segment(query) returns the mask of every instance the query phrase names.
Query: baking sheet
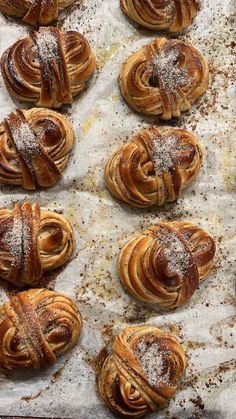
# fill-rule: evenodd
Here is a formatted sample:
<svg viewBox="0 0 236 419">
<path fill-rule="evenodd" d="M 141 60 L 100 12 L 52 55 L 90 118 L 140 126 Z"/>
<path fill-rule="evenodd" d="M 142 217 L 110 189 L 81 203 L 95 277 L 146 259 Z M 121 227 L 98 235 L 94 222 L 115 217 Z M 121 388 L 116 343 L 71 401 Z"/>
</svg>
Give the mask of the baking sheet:
<svg viewBox="0 0 236 419">
<path fill-rule="evenodd" d="M 119 1 L 99 0 L 84 0 L 83 5 L 79 1 L 60 22 L 61 28 L 79 30 L 89 38 L 97 57 L 97 69 L 86 90 L 71 107 L 62 109 L 73 122 L 76 135 L 76 141 L 70 162 L 62 180 L 52 189 L 26 194 L 22 189 L 1 186 L 0 206 L 9 206 L 17 200 L 40 201 L 41 205 L 51 209 L 60 209 L 72 224 L 76 235 L 77 248 L 73 259 L 66 267 L 47 278 L 46 285 L 75 299 L 82 314 L 84 323 L 80 344 L 71 352 L 58 359 L 57 364 L 41 372 L 0 373 L 0 415 L 59 417 L 75 419 L 113 418 L 96 391 L 95 381 L 96 369 L 104 349 L 118 332 L 127 325 L 152 324 L 174 332 L 185 345 L 189 358 L 189 364 L 176 396 L 165 409 L 149 416 L 155 418 L 220 418 L 231 419 L 236 416 L 235 354 L 235 295 L 234 282 L 235 260 L 234 251 L 236 242 L 235 225 L 235 106 L 234 70 L 233 65 L 235 0 L 204 0 L 201 12 L 190 27 L 182 33 L 180 37 L 200 49 L 210 63 L 210 87 L 189 113 L 169 124 L 192 130 L 198 137 L 204 149 L 204 163 L 198 178 L 183 194 L 176 203 L 146 210 L 134 209 L 115 200 L 105 188 L 103 176 L 104 165 L 111 153 L 142 127 L 160 123 L 156 120 L 136 114 L 123 102 L 118 89 L 117 78 L 121 64 L 129 54 L 155 38 L 155 34 L 139 28 L 125 17 L 119 7 Z M 188 220 L 199 225 L 213 235 L 217 241 L 217 253 L 213 269 L 208 278 L 185 306 L 167 311 L 144 307 L 130 299 L 123 290 L 118 279 L 117 258 L 120 249 L 129 238 L 156 222 L 167 220 Z M 0 15 L 0 54 L 18 38 L 27 34 L 27 28 Z M 0 116 L 2 120 L 16 105 L 9 96 L 1 77 L 0 82 Z M 9 288 L 1 281 L 0 302 L 6 301 L 10 295 Z"/>
</svg>

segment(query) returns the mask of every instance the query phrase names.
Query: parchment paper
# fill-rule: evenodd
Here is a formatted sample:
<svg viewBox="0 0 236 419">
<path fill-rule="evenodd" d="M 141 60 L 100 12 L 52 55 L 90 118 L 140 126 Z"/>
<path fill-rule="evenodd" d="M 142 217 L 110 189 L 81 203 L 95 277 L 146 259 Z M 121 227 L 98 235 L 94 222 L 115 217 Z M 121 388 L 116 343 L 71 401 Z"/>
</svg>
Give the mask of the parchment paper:
<svg viewBox="0 0 236 419">
<path fill-rule="evenodd" d="M 69 114 L 75 128 L 76 142 L 70 162 L 60 183 L 49 190 L 26 194 L 23 189 L 1 186 L 0 206 L 8 206 L 18 200 L 39 200 L 44 207 L 62 210 L 73 226 L 76 235 L 77 249 L 73 260 L 46 285 L 75 299 L 84 319 L 82 338 L 75 349 L 58 360 L 54 366 L 41 372 L 8 373 L 0 375 L 0 415 L 25 415 L 79 419 L 113 418 L 96 392 L 95 377 L 100 352 L 123 327 L 133 324 L 153 324 L 175 333 L 184 344 L 189 357 L 189 365 L 175 397 L 165 409 L 150 416 L 154 418 L 220 418 L 231 419 L 236 416 L 235 355 L 234 256 L 235 242 L 235 195 L 233 191 L 235 171 L 234 115 L 235 101 L 233 55 L 235 45 L 233 19 L 235 11 L 234 0 L 205 0 L 201 11 L 190 27 L 179 36 L 200 49 L 209 61 L 211 75 L 210 86 L 204 95 L 191 110 L 176 121 L 169 124 L 190 129 L 197 135 L 204 149 L 204 162 L 198 179 L 187 189 L 176 203 L 167 205 L 160 209 L 136 210 L 115 200 L 106 189 L 103 177 L 104 166 L 110 154 L 143 126 L 159 124 L 158 120 L 143 117 L 130 110 L 120 96 L 117 79 L 121 64 L 128 55 L 161 34 L 146 31 L 131 23 L 122 13 L 118 0 L 86 0 L 81 8 L 77 3 L 61 21 L 62 28 L 79 30 L 89 38 L 97 56 L 97 70 L 84 93 L 76 99 L 72 107 L 63 109 L 64 113 Z M 154 223 L 163 220 L 189 220 L 210 232 L 217 239 L 217 252 L 213 270 L 188 303 L 181 308 L 165 311 L 140 305 L 125 294 L 119 282 L 117 270 L 117 256 L 120 249 L 130 237 Z M 0 54 L 19 37 L 26 35 L 28 29 L 15 21 L 0 16 Z M 0 78 L 0 114 L 1 120 L 16 107 Z M 8 300 L 9 292 L 5 283 L 1 281 L 0 303 Z"/>
</svg>

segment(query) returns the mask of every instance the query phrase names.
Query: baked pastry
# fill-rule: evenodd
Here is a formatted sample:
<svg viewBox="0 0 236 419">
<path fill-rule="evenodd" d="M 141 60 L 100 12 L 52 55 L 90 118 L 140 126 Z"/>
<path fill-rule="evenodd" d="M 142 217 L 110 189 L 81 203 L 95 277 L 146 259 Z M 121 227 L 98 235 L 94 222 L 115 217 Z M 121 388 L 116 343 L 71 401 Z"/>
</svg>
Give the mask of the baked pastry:
<svg viewBox="0 0 236 419">
<path fill-rule="evenodd" d="M 32 31 L 29 37 L 19 40 L 4 52 L 1 59 L 1 70 L 7 88 L 12 96 L 16 97 L 20 101 L 33 103 L 40 107 L 58 108 L 64 104 L 71 104 L 73 100 L 73 96 L 78 95 L 85 87 L 87 81 L 91 76 L 95 67 L 95 57 L 88 42 L 84 36 L 77 32 L 73 31 L 63 32 L 54 27 L 41 27 L 38 32 Z"/>
<path fill-rule="evenodd" d="M 180 117 L 181 112 L 189 110 L 198 97 L 203 94 L 208 85 L 208 66 L 206 61 L 202 54 L 194 47 L 180 40 L 176 39 L 168 40 L 164 38 L 157 38 L 156 40 L 146 45 L 126 59 L 122 66 L 119 78 L 119 82 L 122 95 L 127 103 L 136 111 L 146 115 L 155 115 L 161 119 L 168 120 L 174 117 Z"/>
<path fill-rule="evenodd" d="M 98 383 L 101 395 L 112 412 L 116 414 L 120 417 L 129 418 L 141 418 L 146 414 L 155 411 L 160 407 L 166 404 L 174 395 L 177 389 L 177 385 L 179 380 L 184 374 L 187 362 L 186 356 L 182 347 L 172 334 L 163 331 L 153 326 L 138 326 L 125 328 L 115 339 L 112 348 L 111 354 L 106 358 L 101 370 Z"/>
<path fill-rule="evenodd" d="M 215 254 L 215 243 L 212 237 L 208 233 L 196 226 L 188 222 L 180 222 L 177 221 L 168 223 L 161 223 L 148 229 L 130 240 L 121 251 L 119 259 L 119 272 L 121 281 L 125 289 L 135 298 L 140 301 L 171 308 L 181 306 L 187 302 L 199 286 L 200 282 L 206 278 L 211 268 L 213 259 Z"/>
<path fill-rule="evenodd" d="M 120 2 L 123 10 L 127 15 L 130 18 L 144 27 L 153 30 L 166 30 L 170 32 L 178 32 L 190 25 L 194 17 L 197 15 L 199 4 L 198 0 L 121 0 Z"/>
<path fill-rule="evenodd" d="M 31 367 L 39 369 L 55 362 L 57 357 L 73 347 L 78 340 L 81 330 L 82 323 L 80 314 L 77 309 L 75 303 L 69 298 L 61 294 L 45 289 L 30 289 L 32 290 L 22 292 L 12 297 L 11 300 L 0 307 L 0 367 L 7 370 L 26 369 Z"/>
<path fill-rule="evenodd" d="M 70 152 L 73 146 L 74 136 L 73 128 L 66 117 L 54 111 L 41 108 L 33 108 L 29 110 L 21 110 L 17 109 L 16 112 L 10 114 L 0 126 L 0 182 L 10 185 L 20 185 L 29 190 L 35 190 L 37 186 L 48 188 L 53 185 L 61 178 L 63 169 L 66 167 Z"/>
<path fill-rule="evenodd" d="M 177 199 L 183 189 L 191 182 L 195 179 L 199 171 L 202 159 L 202 154 L 200 146 L 193 134 L 185 130 L 172 128 L 166 129 L 160 129 L 153 127 L 149 129 L 143 129 L 133 138 L 133 142 L 122 146 L 112 155 L 107 164 L 105 170 L 105 178 L 108 189 L 116 198 L 133 206 L 138 207 L 148 207 L 155 204 L 162 205 L 166 202 L 171 202 Z"/>
<path fill-rule="evenodd" d="M 70 258 L 74 249 L 74 241 L 72 229 L 68 221 L 62 216 L 58 214 L 47 210 L 41 209 L 38 203 L 32 204 L 28 202 L 24 202 L 23 204 L 17 203 L 13 210 L 7 209 L 0 209 L 0 277 L 15 284 L 17 287 L 36 284 L 42 276 L 43 272 L 55 269 L 66 263 Z"/>
<path fill-rule="evenodd" d="M 9 16 L 20 18 L 24 22 L 34 26 L 38 24 L 43 25 L 47 25 L 57 20 L 59 13 L 71 5 L 76 1 L 74 0 L 0 0 L 0 11 L 4 13 Z"/>
</svg>

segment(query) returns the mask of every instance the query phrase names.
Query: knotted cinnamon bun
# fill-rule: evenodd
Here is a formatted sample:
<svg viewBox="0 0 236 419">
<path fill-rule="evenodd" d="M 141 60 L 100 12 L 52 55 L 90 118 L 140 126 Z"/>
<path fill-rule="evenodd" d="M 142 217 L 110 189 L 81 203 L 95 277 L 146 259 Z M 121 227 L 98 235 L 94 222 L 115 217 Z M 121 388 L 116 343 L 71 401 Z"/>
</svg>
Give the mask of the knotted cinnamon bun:
<svg viewBox="0 0 236 419">
<path fill-rule="evenodd" d="M 41 209 L 38 203 L 33 204 L 26 202 L 22 204 L 17 203 L 13 210 L 5 209 L 0 209 L 0 277 L 5 279 L 13 283 L 17 286 L 30 285 L 36 284 L 44 272 L 55 269 L 64 264 L 70 259 L 74 248 L 74 242 L 72 229 L 69 223 L 65 218 L 58 214 L 53 212 Z"/>
<path fill-rule="evenodd" d="M 51 110 L 34 108 L 29 110 L 19 110 L 10 114 L 0 126 L 0 182 L 11 185 L 21 185 L 26 189 L 31 190 L 35 190 L 37 186 L 44 187 L 49 187 L 55 184 L 62 176 L 62 171 L 67 164 L 70 152 L 72 148 L 74 139 L 73 128 L 67 119 L 62 115 Z"/>
<path fill-rule="evenodd" d="M 20 293 L 11 298 L 9 302 L 0 307 L 0 367 L 9 370 L 24 369 L 32 367 L 39 369 L 55 362 L 56 358 L 73 347 L 78 340 L 81 330 L 82 323 L 80 314 L 77 309 L 75 303 L 70 299 L 62 294 L 57 293 L 46 289 L 31 289 L 31 290 Z"/>
<path fill-rule="evenodd" d="M 170 32 L 177 32 L 185 28 L 190 25 L 193 19 L 197 15 L 199 3 L 198 0 L 121 0 L 120 2 L 123 10 L 127 15 L 130 18 L 144 27 L 153 30 L 167 30 Z"/>
<path fill-rule="evenodd" d="M 168 40 L 164 38 L 157 38 L 155 41 L 143 47 L 138 51 L 134 53 L 126 60 L 122 66 L 119 78 L 121 92 L 126 102 L 136 111 L 148 115 L 155 115 L 164 120 L 169 120 L 174 117 L 179 117 L 183 111 L 189 110 L 198 97 L 203 94 L 208 85 L 208 66 L 206 61 L 202 54 L 194 47 L 180 40 L 174 39 Z"/>
<path fill-rule="evenodd" d="M 34 26 L 38 24 L 43 25 L 47 25 L 57 20 L 59 13 L 71 5 L 76 1 L 74 0 L 0 0 L 0 11 L 4 13 L 9 16 L 20 18 L 24 22 Z"/>
<path fill-rule="evenodd" d="M 177 389 L 178 380 L 183 376 L 187 364 L 187 360 L 183 349 L 173 335 L 165 332 L 153 326 L 139 326 L 137 327 L 129 327 L 122 331 L 115 339 L 112 348 L 112 352 L 106 359 L 102 367 L 99 378 L 99 389 L 102 396 L 111 411 L 119 416 L 127 418 L 141 418 L 146 414 L 155 411 L 161 406 L 165 405 L 174 395 Z"/>
<path fill-rule="evenodd" d="M 196 178 L 200 168 L 202 157 L 200 146 L 193 134 L 185 130 L 179 129 L 160 129 L 153 127 L 149 129 L 143 129 L 133 138 L 133 142 L 122 146 L 112 155 L 107 164 L 105 170 L 105 178 L 107 186 L 111 193 L 117 198 L 135 207 L 147 207 L 155 204 L 162 205 L 166 202 L 171 202 L 177 199 L 183 189 L 192 181 Z"/>
<path fill-rule="evenodd" d="M 141 301 L 171 308 L 181 306 L 187 302 L 199 286 L 199 284 L 209 273 L 215 253 L 215 243 L 212 237 L 208 233 L 196 226 L 188 222 L 179 222 L 162 223 L 151 227 L 143 233 L 130 240 L 123 248 L 120 254 L 119 261 L 119 272 L 121 281 L 125 289 L 135 298 Z"/>
<path fill-rule="evenodd" d="M 58 108 L 64 104 L 70 104 L 73 100 L 73 96 L 78 95 L 85 87 L 87 81 L 91 76 L 95 67 L 95 57 L 88 42 L 83 35 L 74 31 L 63 32 L 54 27 L 41 28 L 37 31 L 33 31 L 29 37 L 19 40 L 5 51 L 1 59 L 1 70 L 6 86 L 11 94 L 19 100 L 25 102 L 30 102 L 42 107 Z"/>
</svg>

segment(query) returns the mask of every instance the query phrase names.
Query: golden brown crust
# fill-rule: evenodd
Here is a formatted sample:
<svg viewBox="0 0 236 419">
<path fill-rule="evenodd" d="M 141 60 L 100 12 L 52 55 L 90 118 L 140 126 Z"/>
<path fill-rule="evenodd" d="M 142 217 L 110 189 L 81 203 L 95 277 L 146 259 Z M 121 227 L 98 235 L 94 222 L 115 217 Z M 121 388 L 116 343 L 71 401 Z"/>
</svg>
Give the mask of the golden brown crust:
<svg viewBox="0 0 236 419">
<path fill-rule="evenodd" d="M 6 14 L 6 15 L 22 19 L 23 22 L 34 26 L 38 25 L 47 25 L 57 20 L 59 13 L 71 5 L 76 1 L 74 0 L 12 0 L 0 0 L 0 11 Z"/>
<path fill-rule="evenodd" d="M 208 76 L 209 72 L 207 62 L 201 53 L 191 45 L 187 44 L 180 40 L 174 39 L 168 40 L 164 38 L 158 38 L 151 43 L 146 45 L 126 59 L 122 66 L 119 78 L 121 92 L 126 102 L 136 111 L 148 115 L 154 115 L 165 120 L 169 120 L 174 117 L 179 117 L 183 111 L 189 110 L 198 97 L 203 94 L 208 85 Z"/>
<path fill-rule="evenodd" d="M 178 380 L 183 376 L 187 363 L 185 354 L 181 346 L 172 334 L 163 331 L 153 326 L 139 326 L 126 328 L 116 337 L 112 347 L 112 352 L 106 359 L 102 367 L 99 377 L 99 390 L 104 400 L 111 411 L 119 416 L 126 418 L 141 418 L 147 413 L 151 413 L 167 403 L 169 399 L 173 397 L 177 389 Z"/>
<path fill-rule="evenodd" d="M 32 367 L 38 369 L 55 362 L 57 357 L 73 347 L 76 343 L 80 335 L 82 323 L 81 317 L 74 302 L 64 295 L 45 289 L 31 289 L 31 290 L 20 293 L 11 298 L 9 302 L 0 307 L 0 367 L 7 370 L 24 369 Z"/>
<path fill-rule="evenodd" d="M 9 281 L 20 287 L 24 285 L 31 285 L 36 284 L 45 271 L 56 269 L 66 263 L 71 257 L 74 247 L 74 241 L 72 228 L 67 220 L 59 214 L 45 210 L 41 210 L 39 204 L 33 204 L 26 202 L 22 204 L 16 204 L 13 210 L 5 209 L 0 209 L 0 277 Z"/>
<path fill-rule="evenodd" d="M 121 281 L 125 289 L 135 298 L 143 302 L 157 304 L 164 307 L 177 307 L 186 303 L 198 287 L 200 282 L 207 276 L 211 268 L 213 259 L 215 254 L 215 243 L 213 239 L 207 232 L 188 222 L 179 222 L 162 223 L 151 227 L 143 233 L 130 240 L 123 248 L 120 254 L 119 261 L 119 272 Z"/>
<path fill-rule="evenodd" d="M 69 157 L 70 152 L 73 146 L 74 136 L 73 128 L 65 116 L 51 110 L 35 108 L 28 110 L 21 110 L 17 109 L 16 112 L 10 114 L 0 126 L 0 182 L 10 185 L 20 185 L 29 190 L 35 190 L 38 186 L 47 188 L 54 185 L 62 176 L 62 170 L 66 167 Z"/>
<path fill-rule="evenodd" d="M 197 14 L 199 5 L 197 0 L 126 0 L 120 0 L 121 6 L 123 10 L 132 20 L 149 29 L 154 30 L 167 30 L 170 32 L 178 32 L 190 25 L 193 19 Z"/>
<path fill-rule="evenodd" d="M 202 158 L 202 154 L 200 146 L 193 134 L 185 130 L 172 128 L 164 129 L 160 129 L 153 127 L 149 129 L 143 129 L 133 138 L 133 142 L 120 147 L 111 157 L 108 162 L 105 169 L 105 178 L 107 186 L 111 193 L 117 198 L 135 207 L 148 207 L 155 204 L 162 205 L 166 202 L 172 202 L 178 198 L 182 190 L 191 182 L 196 178 L 200 168 Z"/>
<path fill-rule="evenodd" d="M 64 32 L 54 27 L 41 28 L 37 32 L 33 31 L 29 37 L 19 40 L 4 52 L 1 59 L 1 70 L 6 85 L 11 95 L 24 102 L 29 102 L 41 107 L 58 108 L 64 104 L 71 104 L 74 96 L 79 94 L 85 87 L 86 83 L 93 73 L 95 66 L 95 57 L 88 42 L 84 36 L 74 31 L 70 31 Z"/>
</svg>

